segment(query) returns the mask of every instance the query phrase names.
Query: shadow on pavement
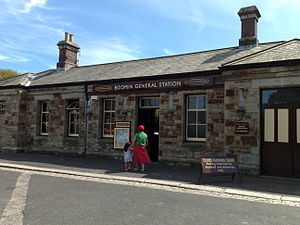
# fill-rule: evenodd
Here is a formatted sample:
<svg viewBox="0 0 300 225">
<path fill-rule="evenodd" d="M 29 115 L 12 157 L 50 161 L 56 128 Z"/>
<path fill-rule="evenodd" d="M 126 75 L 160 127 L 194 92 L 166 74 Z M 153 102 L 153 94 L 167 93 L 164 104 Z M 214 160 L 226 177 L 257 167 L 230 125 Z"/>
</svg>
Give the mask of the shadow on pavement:
<svg viewBox="0 0 300 225">
<path fill-rule="evenodd" d="M 89 158 L 53 155 L 30 153 L 6 153 L 0 152 L 0 162 L 5 163 L 10 163 L 31 166 L 58 169 L 62 169 L 101 174 L 108 174 L 118 176 L 128 177 L 147 178 L 179 182 L 191 184 L 198 184 L 200 169 L 195 167 L 173 167 L 157 163 L 151 163 L 146 165 L 146 172 L 137 172 L 133 171 L 125 172 L 124 170 L 122 161 L 114 160 L 107 160 L 96 158 Z M 241 184 L 238 175 L 232 182 L 231 175 L 223 175 L 207 175 L 201 178 L 201 185 L 207 185 L 228 188 L 236 188 L 244 190 L 252 191 L 267 192 L 275 194 L 283 194 L 300 196 L 300 179 L 294 179 L 256 176 L 250 176 L 242 175 L 242 182 Z"/>
</svg>

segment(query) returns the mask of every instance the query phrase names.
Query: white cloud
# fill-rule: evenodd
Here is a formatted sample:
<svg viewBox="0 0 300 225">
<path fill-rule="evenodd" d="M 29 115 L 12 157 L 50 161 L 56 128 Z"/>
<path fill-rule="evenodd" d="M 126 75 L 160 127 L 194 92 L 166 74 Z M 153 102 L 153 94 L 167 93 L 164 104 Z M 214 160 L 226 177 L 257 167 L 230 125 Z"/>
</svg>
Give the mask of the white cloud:
<svg viewBox="0 0 300 225">
<path fill-rule="evenodd" d="M 18 11 L 21 13 L 28 13 L 33 9 L 31 8 L 38 7 L 42 7 L 46 5 L 47 1 L 48 0 L 30 0 L 30 1 L 25 3 L 24 6 L 25 7 L 21 10 Z"/>
<path fill-rule="evenodd" d="M 131 45 L 129 46 L 125 44 L 125 41 L 118 38 L 96 37 L 92 35 L 82 35 L 83 37 L 82 41 L 83 45 L 81 46 L 82 50 L 80 54 L 79 61 L 79 65 L 87 65 L 113 62 L 130 60 L 137 59 L 139 54 L 139 47 Z"/>
<path fill-rule="evenodd" d="M 0 55 L 0 60 L 4 60 L 8 59 L 8 57 L 3 55 Z"/>
<path fill-rule="evenodd" d="M 0 3 L 0 8 L 2 8 L 5 13 L 0 14 L 0 28 L 1 38 L 0 47 L 1 51 L 6 53 L 6 58 L 1 57 L 3 61 L 13 63 L 24 63 L 30 61 L 37 61 L 38 59 L 40 64 L 42 60 L 40 56 L 44 57 L 53 55 L 57 55 L 57 50 L 56 43 L 64 37 L 64 33 L 62 29 L 69 27 L 71 23 L 66 23 L 49 9 L 44 7 L 48 0 L 32 0 L 28 1 L 20 0 L 2 0 Z M 40 8 L 43 7 L 43 11 L 39 10 L 31 10 L 36 7 Z M 47 64 L 44 65 L 46 68 Z"/>
<path fill-rule="evenodd" d="M 175 54 L 171 51 L 165 48 L 164 47 L 163 52 L 167 55 L 173 55 Z"/>
<path fill-rule="evenodd" d="M 19 55 L 11 54 L 13 55 L 6 56 L 0 55 L 0 60 L 2 60 L 8 62 L 14 63 L 19 62 L 26 62 L 30 61 L 29 59 L 23 56 Z"/>
<path fill-rule="evenodd" d="M 46 67 L 48 67 L 48 69 L 55 69 L 56 67 L 56 65 L 50 64 Z"/>
</svg>

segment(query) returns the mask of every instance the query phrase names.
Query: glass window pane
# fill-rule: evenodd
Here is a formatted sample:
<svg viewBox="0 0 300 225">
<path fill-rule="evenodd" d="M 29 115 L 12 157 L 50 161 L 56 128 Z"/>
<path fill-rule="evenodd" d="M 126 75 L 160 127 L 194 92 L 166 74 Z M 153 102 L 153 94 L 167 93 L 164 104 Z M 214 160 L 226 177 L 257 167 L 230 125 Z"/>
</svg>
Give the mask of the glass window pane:
<svg viewBox="0 0 300 225">
<path fill-rule="evenodd" d="M 288 115 L 289 111 L 288 109 L 278 109 L 278 142 L 288 143 L 289 141 L 289 128 L 288 123 L 289 119 Z"/>
<path fill-rule="evenodd" d="M 47 131 L 47 127 L 46 123 L 42 123 L 42 125 L 41 132 L 44 133 L 49 133 Z"/>
<path fill-rule="evenodd" d="M 287 89 L 282 89 L 264 90 L 262 93 L 262 100 L 263 104 L 295 104 L 299 103 L 300 93 L 300 88 L 285 88 Z"/>
<path fill-rule="evenodd" d="M 275 135 L 275 126 L 274 113 L 274 109 L 265 109 L 264 112 L 264 141 L 267 142 L 274 142 L 275 138 L 274 139 Z"/>
<path fill-rule="evenodd" d="M 188 124 L 196 124 L 196 112 L 192 111 L 188 112 Z"/>
<path fill-rule="evenodd" d="M 115 121 L 115 112 L 111 112 L 111 119 L 110 123 L 114 123 Z"/>
<path fill-rule="evenodd" d="M 71 114 L 71 124 L 73 122 L 77 122 L 77 114 L 73 112 Z"/>
<path fill-rule="evenodd" d="M 105 101 L 104 99 L 104 105 L 105 111 L 111 110 L 111 101 L 106 99 Z"/>
<path fill-rule="evenodd" d="M 155 98 L 155 106 L 159 106 L 160 104 L 160 98 Z"/>
<path fill-rule="evenodd" d="M 111 135 L 112 134 L 111 129 L 111 125 L 109 124 L 104 124 L 104 128 L 103 126 L 104 132 L 103 130 L 104 134 L 105 135 Z"/>
<path fill-rule="evenodd" d="M 196 109 L 196 104 L 197 96 L 189 96 L 188 99 L 188 109 Z"/>
<path fill-rule="evenodd" d="M 197 138 L 205 138 L 206 136 L 206 125 L 198 125 L 197 128 Z"/>
<path fill-rule="evenodd" d="M 42 116 L 42 122 L 47 122 L 48 120 L 48 113 L 43 113 Z"/>
<path fill-rule="evenodd" d="M 147 102 L 146 99 L 141 99 L 141 106 L 147 106 Z"/>
<path fill-rule="evenodd" d="M 196 125 L 188 125 L 188 127 L 187 134 L 188 138 L 196 138 Z"/>
<path fill-rule="evenodd" d="M 48 110 L 48 106 L 47 102 L 43 102 L 42 105 L 42 112 L 47 112 Z"/>
<path fill-rule="evenodd" d="M 197 108 L 200 109 L 206 109 L 206 107 L 205 96 L 198 96 L 197 101 L 198 99 L 198 104 Z"/>
<path fill-rule="evenodd" d="M 197 124 L 206 124 L 206 111 L 199 111 L 197 112 L 198 116 L 198 119 Z"/>
<path fill-rule="evenodd" d="M 155 100 L 153 98 L 149 98 L 147 99 L 148 101 L 148 106 L 155 106 Z"/>
<path fill-rule="evenodd" d="M 109 112 L 105 112 L 104 115 L 104 123 L 110 123 L 110 113 Z"/>
<path fill-rule="evenodd" d="M 115 110 L 115 100 L 113 98 L 111 101 L 111 110 Z"/>
<path fill-rule="evenodd" d="M 70 125 L 70 134 L 75 134 L 75 127 L 73 123 L 71 124 Z"/>
</svg>

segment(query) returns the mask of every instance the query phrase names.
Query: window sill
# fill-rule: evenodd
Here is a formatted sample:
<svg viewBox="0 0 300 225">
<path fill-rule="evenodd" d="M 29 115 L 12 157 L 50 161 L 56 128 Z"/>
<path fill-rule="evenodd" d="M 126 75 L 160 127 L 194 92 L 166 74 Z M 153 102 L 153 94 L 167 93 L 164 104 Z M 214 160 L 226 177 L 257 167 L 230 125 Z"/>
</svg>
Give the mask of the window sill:
<svg viewBox="0 0 300 225">
<path fill-rule="evenodd" d="M 35 139 L 47 139 L 50 137 L 47 135 L 38 135 L 33 138 Z"/>
<path fill-rule="evenodd" d="M 75 137 L 64 137 L 63 140 L 63 144 L 70 145 L 77 145 L 79 141 L 78 136 L 73 136 Z"/>
<path fill-rule="evenodd" d="M 187 141 L 183 142 L 181 146 L 184 147 L 205 147 L 207 146 L 207 142 L 205 141 Z"/>
<path fill-rule="evenodd" d="M 113 138 L 106 137 L 102 137 L 98 139 L 98 142 L 104 142 L 109 143 L 113 143 Z"/>
</svg>

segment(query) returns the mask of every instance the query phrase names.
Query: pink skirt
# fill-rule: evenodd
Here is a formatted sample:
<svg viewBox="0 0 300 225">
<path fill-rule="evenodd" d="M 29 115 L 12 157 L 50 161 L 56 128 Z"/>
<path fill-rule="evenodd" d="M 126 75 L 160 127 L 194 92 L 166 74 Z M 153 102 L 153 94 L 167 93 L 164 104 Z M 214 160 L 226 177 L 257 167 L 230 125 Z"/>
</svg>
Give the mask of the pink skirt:
<svg viewBox="0 0 300 225">
<path fill-rule="evenodd" d="M 146 148 L 143 146 L 136 145 L 135 147 L 134 145 L 134 163 L 146 163 L 151 162 L 151 161 L 148 155 Z"/>
</svg>

